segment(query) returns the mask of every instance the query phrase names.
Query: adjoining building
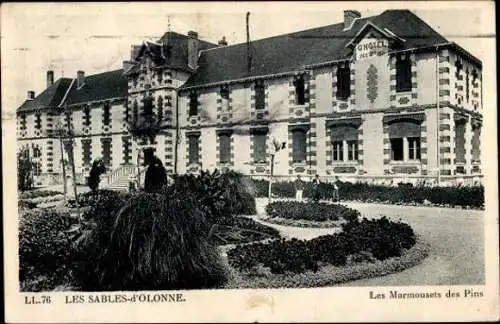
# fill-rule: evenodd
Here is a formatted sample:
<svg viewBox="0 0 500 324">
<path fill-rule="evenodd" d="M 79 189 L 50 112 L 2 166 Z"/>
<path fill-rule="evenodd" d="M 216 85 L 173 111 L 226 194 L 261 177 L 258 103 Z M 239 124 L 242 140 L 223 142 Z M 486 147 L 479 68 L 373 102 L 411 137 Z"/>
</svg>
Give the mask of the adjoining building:
<svg viewBox="0 0 500 324">
<path fill-rule="evenodd" d="M 373 17 L 362 17 L 357 11 L 347 10 L 342 23 L 230 46 L 223 38 L 217 45 L 200 40 L 196 32 L 189 32 L 187 36 L 168 32 L 156 42 L 148 42 L 132 47 L 130 60 L 124 62 L 123 69 L 87 76 L 81 70 L 75 78 L 60 78 L 55 83 L 53 71 L 47 71 L 47 89 L 35 97 L 33 92 L 28 92 L 28 98 L 17 111 L 18 130 L 18 147 L 28 148 L 35 165 L 36 183 L 43 185 L 61 183 L 61 148 L 56 125 L 61 120 L 63 129 L 71 128 L 74 135 L 75 164 L 80 182 L 87 174 L 94 159 L 102 158 L 110 170 L 108 178 L 110 185 L 120 183 L 127 174 L 137 172 L 138 154 L 144 147 L 153 147 L 169 172 L 186 173 L 217 169 L 233 169 L 255 177 L 267 177 L 270 173 L 270 154 L 275 154 L 274 175 L 284 178 L 319 175 L 326 180 L 338 177 L 342 180 L 379 183 L 420 182 L 447 184 L 460 182 L 481 183 L 482 62 L 456 44 L 448 41 L 409 10 L 389 10 Z M 284 148 L 274 153 L 274 144 Z"/>
</svg>

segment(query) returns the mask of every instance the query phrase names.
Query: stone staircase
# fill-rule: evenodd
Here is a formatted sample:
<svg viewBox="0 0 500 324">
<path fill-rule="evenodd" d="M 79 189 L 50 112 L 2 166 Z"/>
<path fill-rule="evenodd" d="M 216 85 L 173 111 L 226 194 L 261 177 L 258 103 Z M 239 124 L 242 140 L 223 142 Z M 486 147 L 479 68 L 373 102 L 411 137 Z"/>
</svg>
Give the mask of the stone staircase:
<svg viewBox="0 0 500 324">
<path fill-rule="evenodd" d="M 136 183 L 137 188 L 138 175 L 140 175 L 141 185 L 142 186 L 144 179 L 143 180 L 145 167 L 141 167 L 138 169 L 137 165 L 123 165 L 118 168 L 112 171 L 107 177 L 107 181 L 103 188 L 113 190 L 128 191 L 129 187 L 129 183 L 133 177 Z"/>
</svg>

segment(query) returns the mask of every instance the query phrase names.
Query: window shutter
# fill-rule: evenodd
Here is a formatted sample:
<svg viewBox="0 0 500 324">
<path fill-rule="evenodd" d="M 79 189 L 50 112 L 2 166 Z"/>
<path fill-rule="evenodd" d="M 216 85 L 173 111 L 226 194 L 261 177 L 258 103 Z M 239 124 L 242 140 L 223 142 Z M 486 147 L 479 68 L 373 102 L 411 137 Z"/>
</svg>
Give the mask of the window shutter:
<svg viewBox="0 0 500 324">
<path fill-rule="evenodd" d="M 199 137 L 194 135 L 188 137 L 189 141 L 188 145 L 189 153 L 189 163 L 198 163 L 199 161 Z"/>
<path fill-rule="evenodd" d="M 261 82 L 257 82 L 254 87 L 255 95 L 255 108 L 258 109 L 264 109 L 265 107 L 265 88 L 263 83 Z"/>
<path fill-rule="evenodd" d="M 292 139 L 293 161 L 296 162 L 302 162 L 306 161 L 307 143 L 306 138 L 306 134 L 305 130 L 297 129 L 293 131 Z"/>
<path fill-rule="evenodd" d="M 411 89 L 411 63 L 409 58 L 404 58 L 406 59 L 399 59 L 396 64 L 396 88 L 398 92 L 406 91 L 410 91 Z"/>
<path fill-rule="evenodd" d="M 253 145 L 254 151 L 254 159 L 256 162 L 265 161 L 266 159 L 266 134 L 264 133 L 257 133 L 253 135 L 254 137 Z"/>
<path fill-rule="evenodd" d="M 226 134 L 220 134 L 219 137 L 220 158 L 220 163 L 228 163 L 230 162 L 231 152 L 230 139 L 230 135 Z"/>
</svg>

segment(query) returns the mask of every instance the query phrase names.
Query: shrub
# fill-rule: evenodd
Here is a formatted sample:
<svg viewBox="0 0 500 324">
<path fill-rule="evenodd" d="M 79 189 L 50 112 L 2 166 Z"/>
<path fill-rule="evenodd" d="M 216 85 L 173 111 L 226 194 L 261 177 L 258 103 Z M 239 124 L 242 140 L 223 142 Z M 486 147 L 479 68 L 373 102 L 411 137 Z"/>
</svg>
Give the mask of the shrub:
<svg viewBox="0 0 500 324">
<path fill-rule="evenodd" d="M 196 197 L 170 188 L 159 194 L 140 193 L 131 197 L 117 213 L 109 229 L 105 226 L 98 226 L 88 234 L 80 257 L 82 269 L 79 273 L 78 279 L 83 290 L 142 290 L 211 288 L 223 285 L 227 277 L 216 247 L 209 242 L 208 236 L 210 227 L 204 214 L 205 210 Z"/>
<path fill-rule="evenodd" d="M 411 186 L 408 184 L 401 184 L 397 187 L 393 187 L 360 183 L 339 182 L 339 195 L 341 200 L 356 201 L 375 202 L 394 203 L 416 203 L 420 204 L 427 200 L 433 204 L 440 205 L 458 206 L 480 208 L 484 206 L 484 186 L 470 187 L 463 187 L 459 186 L 449 187 L 439 187 Z M 284 198 L 291 198 L 295 197 L 294 182 L 278 182 L 273 184 L 272 189 L 273 195 Z M 334 190 L 332 183 L 320 183 L 319 188 L 319 196 L 323 199 L 331 199 Z M 256 197 L 267 197 L 268 180 L 253 180 L 256 190 Z M 309 198 L 313 198 L 314 188 L 311 182 L 306 182 L 304 190 L 304 197 Z"/>
<path fill-rule="evenodd" d="M 321 236 L 308 241 L 295 239 L 287 240 L 276 240 L 269 243 L 256 243 L 237 247 L 227 252 L 230 265 L 242 271 L 250 270 L 260 265 L 269 268 L 271 272 L 276 274 L 288 272 L 297 273 L 302 273 L 309 270 L 317 271 L 322 264 L 329 264 L 337 266 L 343 266 L 348 262 L 363 261 L 384 260 L 391 257 L 397 257 L 415 244 L 415 234 L 409 225 L 403 223 L 390 221 L 384 217 L 380 219 L 374 220 L 351 221 L 342 225 L 343 231 L 337 234 Z"/>
<path fill-rule="evenodd" d="M 20 219 L 19 236 L 19 278 L 22 283 L 33 282 L 41 278 L 45 278 L 35 286 L 27 287 L 23 288 L 33 291 L 42 290 L 50 290 L 59 284 L 64 283 L 71 274 L 72 267 L 74 264 L 74 254 L 72 249 L 70 236 L 66 231 L 77 221 L 67 213 L 62 213 L 49 210 L 39 210 L 25 213 Z"/>
<path fill-rule="evenodd" d="M 348 221 L 356 220 L 360 214 L 358 211 L 341 205 L 324 203 L 287 201 L 277 201 L 271 203 L 266 206 L 266 212 L 269 217 L 275 217 L 298 220 L 321 221 L 335 221 L 342 218 Z"/>
<path fill-rule="evenodd" d="M 218 245 L 248 243 L 267 239 L 280 237 L 279 231 L 271 227 L 259 223 L 250 218 L 242 217 L 236 217 L 231 225 L 221 225 L 216 228 L 212 234 L 214 243 Z"/>
<path fill-rule="evenodd" d="M 19 198 L 22 199 L 31 199 L 41 197 L 47 197 L 51 196 L 62 195 L 62 192 L 50 190 L 34 190 L 30 191 L 26 191 L 20 194 Z"/>
</svg>

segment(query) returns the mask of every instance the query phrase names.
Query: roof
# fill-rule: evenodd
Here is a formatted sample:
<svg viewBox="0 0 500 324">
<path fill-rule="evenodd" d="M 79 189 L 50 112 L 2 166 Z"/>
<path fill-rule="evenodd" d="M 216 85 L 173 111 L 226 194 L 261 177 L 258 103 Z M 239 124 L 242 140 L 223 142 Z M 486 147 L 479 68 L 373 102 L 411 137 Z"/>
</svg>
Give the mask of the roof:
<svg viewBox="0 0 500 324">
<path fill-rule="evenodd" d="M 401 49 L 427 47 L 448 42 L 445 38 L 435 31 L 409 10 L 388 10 L 377 16 L 356 19 L 350 29 L 344 30 L 344 22 L 336 24 L 254 41 L 250 43 L 250 50 L 252 61 L 250 74 L 247 67 L 247 44 L 245 43 L 209 49 L 201 52 L 196 73 L 192 75 L 184 85 L 183 88 L 259 76 L 277 74 L 304 69 L 305 66 L 349 58 L 353 50 L 346 46 L 363 28 L 369 22 L 383 30 L 388 29 L 390 33 L 403 40 Z"/>
<path fill-rule="evenodd" d="M 46 108 L 52 107 L 56 107 L 59 105 L 71 83 L 72 79 L 68 78 L 60 78 L 53 84 L 46 89 L 33 99 L 31 100 L 27 100 L 18 108 L 17 112 L 24 112 L 36 110 Z"/>
<path fill-rule="evenodd" d="M 143 44 L 139 46 L 134 46 L 133 60 L 140 61 L 144 53 L 147 52 L 156 64 L 162 65 L 165 64 L 174 69 L 178 69 L 192 71 L 192 70 L 188 65 L 188 42 L 189 36 L 169 31 L 164 34 L 157 42 L 153 42 L 147 41 Z M 198 39 L 198 50 L 205 50 L 219 46 L 218 45 Z M 137 65 L 127 72 L 132 73 L 139 71 L 139 66 Z"/>
<path fill-rule="evenodd" d="M 103 100 L 106 99 L 126 97 L 128 92 L 128 80 L 122 69 L 117 69 L 119 70 L 110 71 L 92 75 L 86 76 L 84 86 L 77 90 L 77 84 L 75 81 L 64 103 L 69 105 L 86 102 Z"/>
</svg>

